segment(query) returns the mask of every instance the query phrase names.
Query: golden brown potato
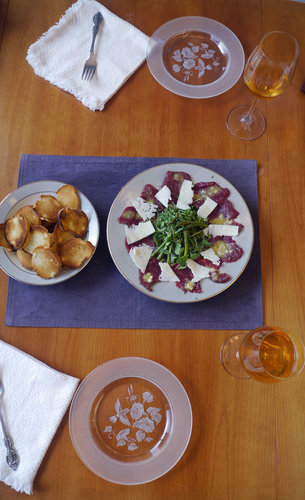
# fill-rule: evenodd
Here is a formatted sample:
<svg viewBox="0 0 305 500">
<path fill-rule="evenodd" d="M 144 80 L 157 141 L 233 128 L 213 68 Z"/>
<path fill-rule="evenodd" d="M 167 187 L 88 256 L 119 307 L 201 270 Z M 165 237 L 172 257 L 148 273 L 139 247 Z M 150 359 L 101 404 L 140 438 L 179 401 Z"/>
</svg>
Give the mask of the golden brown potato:
<svg viewBox="0 0 305 500">
<path fill-rule="evenodd" d="M 14 217 L 8 219 L 5 223 L 4 231 L 6 239 L 13 249 L 17 250 L 23 247 L 26 243 L 29 236 L 30 231 L 30 227 L 28 221 L 25 216 L 20 213 L 15 215 Z"/>
<path fill-rule="evenodd" d="M 7 240 L 5 236 L 5 225 L 4 223 L 0 223 L 0 246 L 7 248 L 11 248 L 11 247 Z"/>
<path fill-rule="evenodd" d="M 27 205 L 23 207 L 22 207 L 17 211 L 15 215 L 19 214 L 20 213 L 25 216 L 29 223 L 30 227 L 31 227 L 35 225 L 39 225 L 41 224 L 41 220 L 38 214 L 31 205 Z"/>
<path fill-rule="evenodd" d="M 67 184 L 63 186 L 57 191 L 57 199 L 61 206 L 66 208 L 79 209 L 81 208 L 81 202 L 79 194 L 77 190 L 74 186 Z"/>
<path fill-rule="evenodd" d="M 75 234 L 81 237 L 85 236 L 87 232 L 89 223 L 87 215 L 81 210 L 71 209 L 69 208 L 65 208 L 59 211 L 58 218 L 59 224 L 61 228 L 65 231 L 71 231 Z"/>
<path fill-rule="evenodd" d="M 57 253 L 52 250 L 53 249 L 48 248 L 36 247 L 33 252 L 32 257 L 32 266 L 37 275 L 45 279 L 53 278 L 58 275 L 60 271 L 62 266 L 61 261 Z"/>
<path fill-rule="evenodd" d="M 35 210 L 41 218 L 49 222 L 56 222 L 58 213 L 61 208 L 61 206 L 55 197 L 50 195 L 42 195 L 36 202 L 34 206 Z"/>
<path fill-rule="evenodd" d="M 63 244 L 64 242 L 70 239 L 75 237 L 75 234 L 71 231 L 65 231 L 61 228 L 59 224 L 56 224 L 53 234 L 56 240 L 59 245 Z"/>
<path fill-rule="evenodd" d="M 35 248 L 40 246 L 46 248 L 50 248 L 51 244 L 51 235 L 46 228 L 41 225 L 34 225 L 31 230 L 29 237 L 26 244 L 23 247 L 24 250 L 29 253 L 32 254 Z"/>
<path fill-rule="evenodd" d="M 69 268 L 77 268 L 81 266 L 85 260 L 90 258 L 93 254 L 94 250 L 94 246 L 88 241 L 85 241 L 80 238 L 74 238 L 69 240 L 59 247 L 59 255 L 61 259 L 63 265 Z"/>
<path fill-rule="evenodd" d="M 22 265 L 23 266 L 27 269 L 30 270 L 32 270 L 32 254 L 29 253 L 22 249 L 18 249 L 16 253 L 17 257 Z"/>
</svg>

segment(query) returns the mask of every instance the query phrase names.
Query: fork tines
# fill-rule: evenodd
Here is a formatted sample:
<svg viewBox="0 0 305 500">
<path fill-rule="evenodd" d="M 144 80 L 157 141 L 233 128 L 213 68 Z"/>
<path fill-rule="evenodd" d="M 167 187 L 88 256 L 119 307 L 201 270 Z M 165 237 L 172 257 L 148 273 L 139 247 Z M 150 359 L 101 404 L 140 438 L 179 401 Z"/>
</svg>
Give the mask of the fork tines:
<svg viewBox="0 0 305 500">
<path fill-rule="evenodd" d="M 89 65 L 85 64 L 84 67 L 82 75 L 82 79 L 85 80 L 89 81 L 90 80 L 93 78 L 96 68 L 96 66 L 94 65 Z"/>
</svg>

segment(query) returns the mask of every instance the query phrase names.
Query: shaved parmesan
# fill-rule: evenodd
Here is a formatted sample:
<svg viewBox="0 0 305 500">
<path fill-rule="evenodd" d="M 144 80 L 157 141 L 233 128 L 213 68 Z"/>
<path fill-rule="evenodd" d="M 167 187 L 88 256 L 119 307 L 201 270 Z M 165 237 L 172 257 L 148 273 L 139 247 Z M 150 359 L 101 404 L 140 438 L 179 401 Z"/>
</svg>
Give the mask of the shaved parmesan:
<svg viewBox="0 0 305 500">
<path fill-rule="evenodd" d="M 210 248 L 202 252 L 201 253 L 201 254 L 205 260 L 206 259 L 212 262 L 213 264 L 218 265 L 220 264 L 220 259 L 216 254 L 213 249 L 214 248 Z"/>
<path fill-rule="evenodd" d="M 210 234 L 214 237 L 219 236 L 237 236 L 239 231 L 238 225 L 228 224 L 223 225 L 219 224 L 211 224 L 206 228 L 204 230 L 204 234 Z"/>
<path fill-rule="evenodd" d="M 151 246 L 143 244 L 144 245 L 136 246 L 131 248 L 129 254 L 135 265 L 140 269 L 142 273 L 144 273 L 148 263 L 151 255 L 153 251 L 153 249 Z"/>
<path fill-rule="evenodd" d="M 149 221 L 145 222 L 142 222 L 137 225 L 133 225 L 129 227 L 126 224 L 125 228 L 125 232 L 128 244 L 131 244 L 136 242 L 154 233 L 155 231 L 153 224 Z"/>
<path fill-rule="evenodd" d="M 136 199 L 131 202 L 132 206 L 133 206 L 144 221 L 148 219 L 151 219 L 155 214 L 158 207 L 154 204 L 148 201 L 146 201 L 142 198 L 141 197 L 137 197 Z"/>
<path fill-rule="evenodd" d="M 187 259 L 187 265 L 190 269 L 193 275 L 193 281 L 196 282 L 200 281 L 201 279 L 209 277 L 209 274 L 211 270 L 210 268 L 203 266 L 197 263 L 191 259 Z"/>
<path fill-rule="evenodd" d="M 180 281 L 178 277 L 174 272 L 168 263 L 159 262 L 160 270 L 161 268 L 161 273 L 159 277 L 159 281 L 168 282 L 175 282 Z"/>
<path fill-rule="evenodd" d="M 204 218 L 208 217 L 213 210 L 214 210 L 217 205 L 217 203 L 213 200 L 211 198 L 207 197 L 203 204 L 200 206 L 197 212 L 197 215 L 200 217 Z"/>
<path fill-rule="evenodd" d="M 192 181 L 188 180 L 184 180 L 181 186 L 179 195 L 178 200 L 176 205 L 178 209 L 186 210 L 190 208 L 189 206 L 192 202 L 193 198 L 193 185 Z"/>
<path fill-rule="evenodd" d="M 155 198 L 157 198 L 167 209 L 169 200 L 171 200 L 171 192 L 167 185 L 165 185 L 156 193 Z"/>
</svg>

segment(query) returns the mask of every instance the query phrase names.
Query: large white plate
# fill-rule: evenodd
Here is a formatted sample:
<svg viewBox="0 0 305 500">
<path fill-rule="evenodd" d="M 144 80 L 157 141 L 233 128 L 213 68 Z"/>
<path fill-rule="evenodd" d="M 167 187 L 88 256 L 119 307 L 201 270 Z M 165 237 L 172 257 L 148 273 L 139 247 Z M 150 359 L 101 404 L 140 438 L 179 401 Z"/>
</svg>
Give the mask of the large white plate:
<svg viewBox="0 0 305 500">
<path fill-rule="evenodd" d="M 88 375 L 78 388 L 71 403 L 69 419 L 70 434 L 76 452 L 88 468 L 101 478 L 119 484 L 142 484 L 154 480 L 168 472 L 179 460 L 187 447 L 191 435 L 192 425 L 192 411 L 188 396 L 180 381 L 167 369 L 158 363 L 144 358 L 124 357 L 115 359 L 101 365 Z M 102 420 L 100 430 L 102 447 L 98 446 L 91 431 L 92 407 L 96 408 L 96 400 L 105 405 L 101 410 Z M 137 439 L 131 439 L 135 431 L 140 429 L 142 419 L 146 424 Z M 136 392 L 135 385 L 143 387 L 143 392 Z M 124 418 L 121 423 L 117 415 L 120 411 Z M 109 436 L 110 426 L 116 434 Z M 116 439 L 120 431 L 121 439 Z M 114 449 L 108 447 L 107 440 Z M 158 428 L 163 428 L 158 435 Z"/>
<path fill-rule="evenodd" d="M 204 300 L 219 294 L 235 282 L 247 265 L 252 251 L 254 238 L 254 230 L 251 215 L 246 203 L 243 198 L 233 185 L 222 176 L 207 168 L 191 164 L 179 163 L 171 163 L 157 166 L 144 171 L 133 178 L 121 189 L 114 201 L 109 212 L 107 223 L 107 237 L 108 245 L 113 261 L 125 279 L 140 291 L 154 298 L 171 302 L 184 303 Z M 202 280 L 202 292 L 198 294 L 189 292 L 184 294 L 182 290 L 178 289 L 174 283 L 155 283 L 152 292 L 147 291 L 139 282 L 139 271 L 129 256 L 124 243 L 125 239 L 125 225 L 118 223 L 118 218 L 126 207 L 131 205 L 131 201 L 140 195 L 145 184 L 151 184 L 160 189 L 165 173 L 169 171 L 181 171 L 189 173 L 194 184 L 198 182 L 216 182 L 223 188 L 227 187 L 230 191 L 229 199 L 233 204 L 234 208 L 239 212 L 238 220 L 244 227 L 240 234 L 236 237 L 236 241 L 243 250 L 243 255 L 238 261 L 230 263 L 224 263 L 221 268 L 221 272 L 228 273 L 232 278 L 229 282 L 221 284 L 208 279 Z"/>
<path fill-rule="evenodd" d="M 154 32 L 148 44 L 147 57 L 148 66 L 155 79 L 164 87 L 170 91 L 181 96 L 200 99 L 213 97 L 223 93 L 230 89 L 239 79 L 243 71 L 245 59 L 243 47 L 234 33 L 224 25 L 212 19 L 195 16 L 188 16 L 174 19 L 164 24 Z M 170 74 L 166 68 L 163 61 L 163 48 L 167 41 L 173 36 L 178 33 L 183 33 L 189 31 L 200 31 L 209 35 L 219 48 L 220 52 L 226 56 L 227 60 L 225 71 L 218 79 L 210 83 L 203 85 L 192 85 L 179 81 Z"/>
<path fill-rule="evenodd" d="M 4 198 L 0 204 L 0 222 L 3 222 L 14 215 L 22 207 L 26 205 L 33 205 L 38 198 L 42 195 L 52 195 L 56 197 L 56 192 L 64 183 L 56 181 L 47 181 L 38 181 L 21 186 Z M 0 268 L 8 275 L 16 280 L 27 284 L 44 286 L 56 284 L 64 281 L 72 277 L 81 271 L 88 263 L 90 259 L 85 261 L 83 265 L 76 269 L 63 268 L 59 274 L 54 278 L 48 279 L 44 279 L 38 276 L 34 271 L 28 270 L 22 266 L 15 253 L 0 246 Z M 99 237 L 99 221 L 94 207 L 85 195 L 78 191 L 81 199 L 81 209 L 87 214 L 89 221 L 88 233 L 86 237 L 96 249 Z"/>
</svg>

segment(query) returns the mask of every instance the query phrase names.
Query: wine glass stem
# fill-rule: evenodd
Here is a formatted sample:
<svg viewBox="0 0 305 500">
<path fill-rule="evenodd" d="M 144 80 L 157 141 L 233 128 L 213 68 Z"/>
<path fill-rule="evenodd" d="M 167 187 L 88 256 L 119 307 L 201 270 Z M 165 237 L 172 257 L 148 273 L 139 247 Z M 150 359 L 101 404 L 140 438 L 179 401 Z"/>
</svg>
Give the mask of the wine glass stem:
<svg viewBox="0 0 305 500">
<path fill-rule="evenodd" d="M 242 118 L 242 122 L 248 125 L 252 125 L 251 124 L 253 120 L 252 115 L 252 113 L 255 107 L 257 99 L 258 98 L 254 97 L 251 105 L 248 111 Z"/>
</svg>

